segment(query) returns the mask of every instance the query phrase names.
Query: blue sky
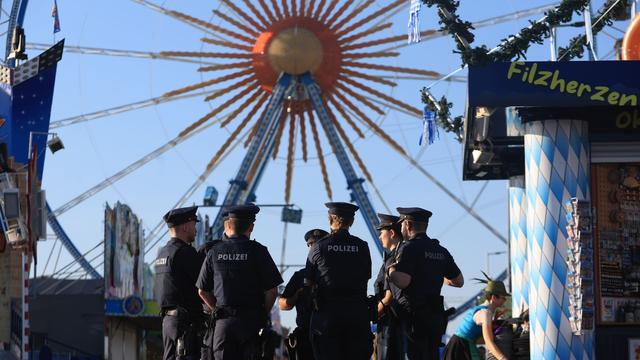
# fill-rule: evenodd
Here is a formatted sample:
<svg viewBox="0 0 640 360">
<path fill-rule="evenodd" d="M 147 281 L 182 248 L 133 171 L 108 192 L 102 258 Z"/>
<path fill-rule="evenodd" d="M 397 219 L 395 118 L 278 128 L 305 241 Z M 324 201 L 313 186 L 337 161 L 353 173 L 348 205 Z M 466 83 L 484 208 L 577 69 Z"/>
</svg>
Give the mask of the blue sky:
<svg viewBox="0 0 640 360">
<path fill-rule="evenodd" d="M 66 146 L 65 150 L 47 157 L 43 186 L 54 209 L 173 138 L 182 129 L 224 101 L 225 96 L 208 104 L 198 97 L 125 113 L 59 129 L 58 133 Z M 151 229 L 202 172 L 211 157 L 228 136 L 229 130 L 213 126 L 62 215 L 59 219 L 81 252 L 89 250 L 103 238 L 104 203 L 125 202 L 142 218 L 147 229 Z M 158 96 L 167 91 L 206 79 L 196 72 L 198 65 L 167 61 L 66 53 L 59 65 L 51 120 L 60 119 Z M 370 135 L 353 142 L 371 172 L 377 188 L 390 206 L 421 206 L 434 212 L 428 234 L 438 239 L 450 250 L 467 279 L 479 276 L 481 269 L 486 269 L 486 252 L 507 250 L 506 246 L 379 139 Z M 164 50 L 216 51 L 215 47 L 201 44 L 202 32 L 131 1 L 58 1 L 62 31 L 54 39 L 66 38 L 66 45 L 156 52 Z M 303 234 L 311 228 L 326 227 L 326 197 L 317 161 L 314 157 L 305 163 L 298 159 L 294 172 L 292 202 L 304 210 L 302 225 L 288 225 L 285 264 L 303 264 L 306 256 Z M 461 147 L 451 135 L 441 132 L 439 141 L 427 148 L 418 162 L 467 203 L 472 202 L 483 186 L 483 182 L 462 182 Z M 442 37 L 402 48 L 400 57 L 379 62 L 388 65 L 407 66 L 447 73 L 459 67 L 461 63 L 450 37 Z M 482 0 L 461 2 L 460 17 L 472 22 L 548 4 L 553 1 Z M 475 208 L 491 225 L 507 235 L 507 190 L 505 181 L 492 181 L 480 195 Z M 379 124 L 413 156 L 419 153 L 420 120 L 392 110 L 386 116 L 377 119 Z M 278 264 L 284 233 L 279 209 L 264 208 L 258 216 L 254 237 L 268 248 Z M 32 1 L 28 9 L 25 25 L 27 42 L 52 43 L 51 1 Z M 283 203 L 286 153 L 281 150 L 278 159 L 270 163 L 257 194 L 259 203 Z M 502 39 L 542 16 L 536 15 L 476 30 L 476 45 L 485 44 L 491 49 Z M 214 185 L 223 196 L 242 159 L 243 151 L 236 149 L 207 180 L 206 185 Z M 187 1 L 168 0 L 154 3 L 207 20 L 212 18 L 212 10 L 222 6 L 216 1 Z M 379 90 L 420 108 L 419 89 L 432 81 L 399 80 L 395 89 L 376 86 Z M 455 105 L 453 115 L 462 114 L 466 95 L 466 83 L 440 83 L 431 90 L 437 98 L 445 94 Z M 332 154 L 327 159 L 335 201 L 349 201 L 346 182 Z M 481 288 L 469 280 L 463 289 L 445 289 L 446 300 L 454 305 L 465 300 Z M 382 35 L 405 35 L 408 16 L 408 5 L 391 18 L 394 27 Z M 437 28 L 437 13 L 424 6 L 421 15 L 421 30 Z M 612 49 L 612 37 L 622 37 L 621 32 L 610 30 L 598 38 L 601 56 Z M 548 60 L 550 44 L 533 45 L 528 57 L 532 60 Z M 370 242 L 370 248 L 376 248 L 360 216 L 351 232 Z M 496 275 L 506 267 L 507 256 L 492 256 L 491 272 Z M 50 240 L 39 244 L 40 272 L 54 242 Z M 581 29 L 565 28 L 559 30 L 559 44 L 563 46 Z M 386 212 L 370 186 L 366 186 L 376 210 Z M 187 202 L 199 204 L 204 193 L 204 186 Z M 374 275 L 380 266 L 380 257 L 373 251 Z M 65 264 L 71 259 L 64 250 L 58 263 Z M 389 2 L 377 1 L 370 9 L 382 7 Z M 202 212 L 215 217 L 215 210 L 206 209 Z M 293 317 L 287 315 L 284 322 L 290 324 Z M 294 270 L 284 273 L 285 282 Z M 595 8 L 605 1 L 594 1 Z"/>
</svg>

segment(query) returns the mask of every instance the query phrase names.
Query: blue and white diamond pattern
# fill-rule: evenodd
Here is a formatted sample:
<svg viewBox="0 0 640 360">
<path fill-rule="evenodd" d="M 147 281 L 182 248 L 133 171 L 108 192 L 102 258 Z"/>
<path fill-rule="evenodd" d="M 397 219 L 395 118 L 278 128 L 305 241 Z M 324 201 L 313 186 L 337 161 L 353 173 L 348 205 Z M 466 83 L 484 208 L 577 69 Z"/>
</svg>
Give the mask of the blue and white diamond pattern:
<svg viewBox="0 0 640 360">
<path fill-rule="evenodd" d="M 549 120 L 527 123 L 525 127 L 525 147 L 526 231 L 528 239 L 529 291 L 529 300 L 531 327 L 531 359 L 553 360 L 558 359 L 593 359 L 592 333 L 579 336 L 573 336 L 569 322 L 569 296 L 564 286 L 567 276 L 567 266 L 565 261 L 567 242 L 565 209 L 561 205 L 572 197 L 589 200 L 589 149 L 588 130 L 586 122 L 571 120 Z"/>
<path fill-rule="evenodd" d="M 526 220 L 526 202 L 525 193 L 524 176 L 519 176 L 510 178 L 509 183 L 509 206 L 510 238 L 509 238 L 511 262 L 511 273 L 512 307 L 512 313 L 514 317 L 520 316 L 521 312 L 529 308 L 529 281 L 527 251 Z"/>
</svg>

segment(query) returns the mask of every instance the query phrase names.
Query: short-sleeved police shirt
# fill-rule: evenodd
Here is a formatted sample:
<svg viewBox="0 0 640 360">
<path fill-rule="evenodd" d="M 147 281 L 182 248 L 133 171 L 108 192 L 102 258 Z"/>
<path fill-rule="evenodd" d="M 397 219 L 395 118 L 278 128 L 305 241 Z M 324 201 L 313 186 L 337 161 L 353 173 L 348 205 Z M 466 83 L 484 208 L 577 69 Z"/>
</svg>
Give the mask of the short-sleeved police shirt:
<svg viewBox="0 0 640 360">
<path fill-rule="evenodd" d="M 310 294 L 303 292 L 298 298 L 295 305 L 296 311 L 296 323 L 298 327 L 307 328 L 309 325 L 311 308 L 310 307 L 311 303 Z M 304 289 L 305 269 L 303 268 L 294 273 L 286 285 L 281 295 L 282 298 L 290 298 L 294 296 L 299 289 Z"/>
<path fill-rule="evenodd" d="M 367 243 L 355 236 L 350 235 L 347 230 L 340 230 L 325 237 L 314 244 L 309 253 L 306 266 L 306 278 L 317 285 L 319 294 L 323 300 L 329 300 L 351 298 L 355 299 L 366 298 L 368 280 L 371 278 L 371 260 L 369 248 Z"/>
<path fill-rule="evenodd" d="M 282 278 L 266 247 L 255 241 L 251 241 L 246 236 L 241 236 L 230 237 L 215 244 L 207 253 L 206 259 L 201 269 L 196 286 L 203 291 L 211 291 L 216 299 L 216 306 L 256 306 L 261 305 L 265 291 L 276 287 L 283 282 Z"/>
<path fill-rule="evenodd" d="M 178 306 L 183 307 L 191 311 L 199 311 L 201 308 L 201 301 L 197 293 L 197 289 L 195 285 L 202 263 L 199 259 L 196 250 L 191 246 L 181 240 L 176 238 L 171 238 L 166 246 L 177 246 L 178 248 L 175 253 L 171 267 L 171 272 L 175 282 L 176 290 L 178 294 L 174 294 L 171 298 L 178 299 L 176 303 L 172 303 L 172 301 L 165 302 L 166 296 L 162 296 L 161 303 L 162 308 L 172 308 Z M 169 266 L 166 260 L 162 265 Z M 157 267 L 158 261 L 155 262 Z"/>
<path fill-rule="evenodd" d="M 423 234 L 403 243 L 398 250 L 398 262 L 395 268 L 398 271 L 411 275 L 411 281 L 408 287 L 402 290 L 399 302 L 403 305 L 420 306 L 425 303 L 426 299 L 436 296 L 440 296 L 441 289 L 443 284 L 443 278 L 452 279 L 458 276 L 461 272 L 448 250 L 441 246 L 438 240 L 431 239 L 425 234 Z"/>
</svg>

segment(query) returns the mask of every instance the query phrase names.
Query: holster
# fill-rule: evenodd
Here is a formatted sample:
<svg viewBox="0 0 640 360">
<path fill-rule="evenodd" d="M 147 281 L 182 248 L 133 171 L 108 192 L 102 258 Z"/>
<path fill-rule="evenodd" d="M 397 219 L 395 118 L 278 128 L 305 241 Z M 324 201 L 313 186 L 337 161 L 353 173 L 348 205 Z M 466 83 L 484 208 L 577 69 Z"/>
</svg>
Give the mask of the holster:
<svg viewBox="0 0 640 360">
<path fill-rule="evenodd" d="M 373 323 L 377 323 L 378 321 L 378 315 L 377 306 L 378 302 L 377 297 L 373 296 L 368 296 L 367 299 L 367 303 L 369 314 L 370 321 Z"/>
</svg>

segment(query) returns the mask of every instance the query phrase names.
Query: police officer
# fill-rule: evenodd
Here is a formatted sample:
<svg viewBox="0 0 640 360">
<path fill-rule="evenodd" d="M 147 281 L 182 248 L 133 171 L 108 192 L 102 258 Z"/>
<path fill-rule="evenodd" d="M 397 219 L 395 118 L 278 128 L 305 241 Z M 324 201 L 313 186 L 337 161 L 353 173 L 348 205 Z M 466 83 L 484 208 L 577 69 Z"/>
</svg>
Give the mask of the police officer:
<svg viewBox="0 0 640 360">
<path fill-rule="evenodd" d="M 302 268 L 294 273 L 280 296 L 279 303 L 280 309 L 285 311 L 290 310 L 295 306 L 296 310 L 296 323 L 297 327 L 292 333 L 287 340 L 287 347 L 291 349 L 289 355 L 289 359 L 294 360 L 314 360 L 313 353 L 309 336 L 309 326 L 312 307 L 310 289 L 304 285 L 306 269 Z M 310 249 L 315 242 L 323 238 L 329 234 L 325 231 L 320 229 L 314 229 L 307 232 L 304 236 L 305 242 Z"/>
<path fill-rule="evenodd" d="M 371 261 L 368 243 L 350 234 L 349 229 L 353 222 L 358 206 L 341 202 L 325 203 L 329 210 L 329 219 L 331 234 L 316 242 L 310 250 L 307 261 L 305 277 L 307 284 L 314 287 L 314 309 L 311 317 L 310 334 L 315 358 L 319 360 L 328 359 L 348 359 L 352 360 L 369 359 L 372 353 L 372 336 L 370 328 L 370 319 L 367 296 L 367 283 L 371 276 Z"/>
<path fill-rule="evenodd" d="M 380 221 L 377 229 L 379 232 L 379 238 L 385 250 L 383 263 L 374 284 L 375 296 L 377 304 L 378 319 L 376 333 L 376 360 L 387 360 L 404 359 L 402 330 L 399 316 L 400 314 L 396 300 L 400 294 L 400 289 L 392 283 L 389 282 L 386 276 L 386 268 L 395 262 L 397 246 L 402 239 L 400 220 L 398 216 L 383 214 L 377 214 Z"/>
<path fill-rule="evenodd" d="M 201 304 L 195 285 L 201 263 L 198 259 L 196 251 L 191 245 L 196 239 L 197 206 L 171 210 L 165 214 L 163 218 L 168 227 L 171 238 L 164 247 L 159 250 L 157 258 L 154 263 L 155 271 L 155 286 L 156 298 L 161 307 L 163 340 L 164 346 L 164 359 L 199 359 L 200 342 L 197 336 L 200 324 Z"/>
<path fill-rule="evenodd" d="M 414 206 L 413 208 L 397 208 L 401 219 L 401 229 L 404 240 L 403 244 L 399 247 L 397 262 L 389 267 L 389 280 L 401 289 L 398 301 L 403 311 L 402 320 L 404 330 L 407 336 L 407 356 L 410 360 L 419 359 L 438 359 L 441 338 L 446 328 L 446 318 L 441 290 L 443 283 L 455 287 L 462 287 L 464 283 L 463 275 L 450 254 L 436 239 L 432 239 L 427 236 L 426 231 L 432 212 Z"/>
<path fill-rule="evenodd" d="M 208 252 L 197 281 L 198 294 L 215 313 L 215 327 L 213 339 L 213 355 L 216 360 L 239 359 L 251 359 L 258 356 L 259 341 L 258 332 L 265 327 L 269 312 L 273 305 L 277 296 L 277 287 L 283 281 L 266 247 L 255 241 L 249 240 L 259 208 L 252 204 L 227 208 L 224 223 L 225 238 L 215 243 Z"/>
</svg>

